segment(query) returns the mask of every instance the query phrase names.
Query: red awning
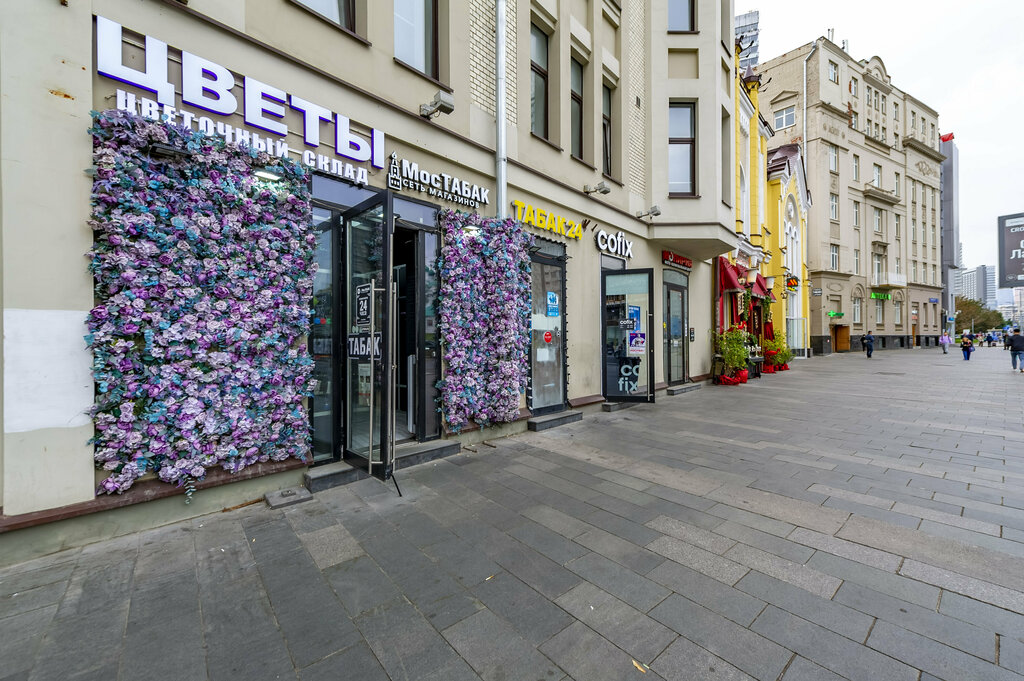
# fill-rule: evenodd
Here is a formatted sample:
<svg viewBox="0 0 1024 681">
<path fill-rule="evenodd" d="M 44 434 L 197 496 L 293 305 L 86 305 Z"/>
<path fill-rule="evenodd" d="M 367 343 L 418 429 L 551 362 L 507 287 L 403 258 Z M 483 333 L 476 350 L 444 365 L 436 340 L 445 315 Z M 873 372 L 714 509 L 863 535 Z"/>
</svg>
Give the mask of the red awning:
<svg viewBox="0 0 1024 681">
<path fill-rule="evenodd" d="M 772 303 L 773 302 L 777 302 L 777 298 L 775 295 L 773 291 L 769 291 L 769 297 Z"/>
<path fill-rule="evenodd" d="M 736 269 L 725 257 L 719 256 L 719 270 L 720 274 L 719 279 L 720 289 L 720 293 L 741 292 L 745 289 L 740 283 Z"/>
<path fill-rule="evenodd" d="M 751 295 L 757 297 L 764 298 L 768 296 L 767 280 L 759 272 L 758 274 L 752 288 Z"/>
</svg>

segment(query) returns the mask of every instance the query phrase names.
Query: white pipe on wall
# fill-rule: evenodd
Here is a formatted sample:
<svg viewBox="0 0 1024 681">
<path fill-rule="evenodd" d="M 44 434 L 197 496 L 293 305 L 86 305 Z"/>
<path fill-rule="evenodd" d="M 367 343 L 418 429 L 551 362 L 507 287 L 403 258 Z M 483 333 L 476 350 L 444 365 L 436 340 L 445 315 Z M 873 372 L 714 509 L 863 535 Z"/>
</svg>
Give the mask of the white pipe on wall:
<svg viewBox="0 0 1024 681">
<path fill-rule="evenodd" d="M 506 110 L 506 74 L 505 70 L 506 52 L 506 0 L 495 0 L 496 21 L 495 44 L 495 70 L 496 84 L 495 105 L 496 145 L 495 149 L 496 197 L 496 217 L 505 218 L 508 204 L 507 197 Z"/>
<path fill-rule="evenodd" d="M 806 146 L 807 140 L 807 62 L 818 48 L 818 43 L 816 39 L 811 50 L 803 61 L 803 103 L 802 124 L 803 130 L 801 143 L 802 147 L 801 154 L 804 160 L 807 158 Z"/>
</svg>

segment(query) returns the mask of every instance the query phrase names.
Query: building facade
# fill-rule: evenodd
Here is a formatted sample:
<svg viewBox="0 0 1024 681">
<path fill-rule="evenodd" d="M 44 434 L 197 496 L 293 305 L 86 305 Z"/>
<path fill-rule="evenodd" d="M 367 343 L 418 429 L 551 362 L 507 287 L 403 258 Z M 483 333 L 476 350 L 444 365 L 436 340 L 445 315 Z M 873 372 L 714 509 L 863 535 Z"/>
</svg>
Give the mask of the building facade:
<svg viewBox="0 0 1024 681">
<path fill-rule="evenodd" d="M 959 273 L 959 285 L 956 294 L 962 297 L 980 302 L 986 308 L 995 310 L 997 306 L 996 271 L 995 265 L 981 265 L 974 268 L 963 269 Z"/>
<path fill-rule="evenodd" d="M 815 199 L 809 212 L 807 258 L 809 282 L 811 347 L 817 354 L 851 350 L 851 341 L 870 331 L 879 339 L 876 347 L 887 348 L 934 344 L 941 327 L 940 235 L 938 218 L 940 189 L 939 166 L 945 157 L 938 150 L 938 114 L 921 101 L 895 87 L 880 57 L 857 61 L 827 38 L 820 39 L 762 63 L 757 71 L 772 80 L 771 109 L 775 132 L 771 146 L 799 143 L 805 155 L 809 188 Z"/>
<path fill-rule="evenodd" d="M 568 2 L 509 0 L 506 13 L 507 193 L 501 207 L 496 182 L 495 21 L 493 3 L 323 2 L 284 0 L 254 2 L 96 0 L 82 3 L 22 3 L 5 14 L 0 82 L 5 95 L 0 113 L 4 331 L 4 399 L 0 530 L 13 531 L 36 552 L 65 541 L 54 531 L 42 536 L 39 523 L 75 516 L 77 542 L 225 507 L 313 478 L 326 484 L 349 463 L 365 465 L 392 445 L 422 446 L 481 436 L 449 431 L 437 409 L 438 379 L 447 376 L 436 309 L 444 209 L 508 216 L 537 239 L 531 250 L 531 331 L 520 419 L 487 433 L 513 432 L 535 416 L 583 409 L 607 400 L 653 400 L 670 386 L 709 375 L 712 360 L 714 259 L 735 249 L 733 3 L 711 0 L 653 6 L 643 2 Z M 89 128 L 92 111 L 119 110 L 144 120 L 224 139 L 228 147 L 295 161 L 309 173 L 310 228 L 316 239 L 310 334 L 305 342 L 315 378 L 306 406 L 312 450 L 306 460 L 260 461 L 235 473 L 211 469 L 187 508 L 169 485 L 146 474 L 124 494 L 96 497 L 110 470 L 96 470 L 90 409 L 99 387 L 91 375 L 93 359 L 82 340 L 97 299 L 85 254 L 95 247 L 90 205 L 98 175 Z M 161 154 L 200 161 L 191 150 L 148 146 L 149 160 L 158 168 Z M 381 376 L 374 338 L 384 338 L 392 371 Z M 393 285 L 393 299 L 359 287 L 376 281 Z M 392 382 L 387 400 L 373 390 L 389 375 Z M 367 300 L 378 327 L 360 317 Z"/>
<path fill-rule="evenodd" d="M 959 154 L 957 146 L 951 134 L 940 137 L 940 152 L 946 157 L 941 166 L 941 202 L 940 221 L 942 228 L 942 275 L 943 289 L 942 298 L 945 317 L 945 329 L 953 331 L 953 323 L 949 318 L 955 318 L 956 272 L 960 266 L 959 209 Z"/>
<path fill-rule="evenodd" d="M 747 68 L 756 67 L 759 62 L 759 11 L 755 10 L 735 16 L 735 30 L 736 38 L 742 48 L 740 55 L 740 66 L 741 72 L 745 72 Z"/>
</svg>

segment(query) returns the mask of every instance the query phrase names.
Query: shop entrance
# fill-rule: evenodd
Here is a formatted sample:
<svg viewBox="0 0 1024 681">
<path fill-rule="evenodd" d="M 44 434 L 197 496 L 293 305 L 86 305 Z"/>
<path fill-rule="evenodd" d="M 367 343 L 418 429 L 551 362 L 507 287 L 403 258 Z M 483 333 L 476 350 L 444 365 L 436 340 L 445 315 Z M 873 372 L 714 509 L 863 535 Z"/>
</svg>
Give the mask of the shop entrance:
<svg viewBox="0 0 1024 681">
<path fill-rule="evenodd" d="M 833 341 L 832 346 L 835 352 L 848 352 L 850 349 L 850 330 L 849 326 L 841 325 L 832 326 L 833 332 Z"/>
<path fill-rule="evenodd" d="M 687 331 L 688 327 L 687 293 L 688 275 L 670 270 L 665 270 L 663 274 L 665 298 L 663 302 L 664 318 L 663 332 L 665 356 L 664 361 L 666 382 L 670 385 L 686 382 Z"/>
<path fill-rule="evenodd" d="M 654 364 L 651 338 L 654 318 L 652 301 L 653 269 L 626 271 L 602 271 L 602 317 L 604 366 L 602 373 L 605 399 L 611 401 L 654 402 Z"/>
<path fill-rule="evenodd" d="M 386 480 L 394 471 L 394 444 L 437 437 L 439 423 L 434 406 L 439 357 L 436 335 L 435 303 L 437 292 L 436 260 L 439 241 L 435 229 L 436 207 L 400 199 L 385 191 L 357 196 L 363 201 L 346 210 L 317 205 L 313 210 L 313 221 L 318 235 L 310 335 L 315 381 L 310 405 L 314 464 L 344 459 Z"/>
<path fill-rule="evenodd" d="M 565 410 L 566 402 L 565 335 L 564 330 L 565 308 L 565 264 L 564 245 L 552 244 L 538 240 L 538 251 L 531 257 L 531 289 L 532 299 L 530 360 L 531 364 L 529 406 L 534 415 Z"/>
</svg>

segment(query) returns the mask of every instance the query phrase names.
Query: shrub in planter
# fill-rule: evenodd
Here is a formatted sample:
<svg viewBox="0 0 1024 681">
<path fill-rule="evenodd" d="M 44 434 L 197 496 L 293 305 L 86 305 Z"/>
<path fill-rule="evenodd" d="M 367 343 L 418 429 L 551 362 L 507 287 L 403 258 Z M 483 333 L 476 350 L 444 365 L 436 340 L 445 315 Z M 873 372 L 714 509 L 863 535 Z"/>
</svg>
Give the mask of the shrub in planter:
<svg viewBox="0 0 1024 681">
<path fill-rule="evenodd" d="M 770 365 L 779 366 L 787 363 L 792 357 L 792 351 L 788 345 L 784 334 L 779 332 L 774 340 L 764 340 L 765 356 L 765 364 Z"/>
<path fill-rule="evenodd" d="M 734 375 L 741 370 L 746 370 L 749 356 L 747 341 L 748 335 L 744 330 L 734 327 L 719 335 L 717 340 L 720 354 L 721 354 L 728 374 Z"/>
</svg>

